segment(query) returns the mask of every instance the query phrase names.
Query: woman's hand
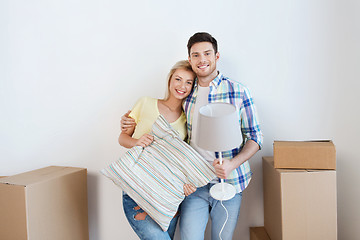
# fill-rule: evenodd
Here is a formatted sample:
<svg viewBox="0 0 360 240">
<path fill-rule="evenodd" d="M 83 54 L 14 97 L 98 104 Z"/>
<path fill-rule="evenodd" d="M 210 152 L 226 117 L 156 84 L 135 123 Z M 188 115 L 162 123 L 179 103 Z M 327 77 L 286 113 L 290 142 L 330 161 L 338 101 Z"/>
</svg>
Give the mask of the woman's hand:
<svg viewBox="0 0 360 240">
<path fill-rule="evenodd" d="M 145 134 L 142 136 L 136 141 L 135 146 L 147 147 L 149 145 L 153 142 L 154 138 L 155 137 L 149 134 Z"/>
<path fill-rule="evenodd" d="M 129 117 L 129 115 L 131 112 L 131 110 L 128 111 L 128 112 L 124 114 L 121 118 L 121 131 L 126 130 L 130 128 L 135 128 L 136 124 L 135 120 L 133 118 Z"/>
<path fill-rule="evenodd" d="M 196 189 L 192 184 L 184 184 L 183 188 L 185 196 L 188 196 L 197 190 Z"/>
</svg>

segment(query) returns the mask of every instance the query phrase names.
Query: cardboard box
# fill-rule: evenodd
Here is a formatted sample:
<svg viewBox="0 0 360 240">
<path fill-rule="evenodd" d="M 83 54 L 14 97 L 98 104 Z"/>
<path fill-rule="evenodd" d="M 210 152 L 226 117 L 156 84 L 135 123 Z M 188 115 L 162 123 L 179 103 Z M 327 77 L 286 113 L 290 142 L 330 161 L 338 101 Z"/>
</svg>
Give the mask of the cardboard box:
<svg viewBox="0 0 360 240">
<path fill-rule="evenodd" d="M 264 227 L 250 227 L 250 240 L 270 240 L 270 239 Z"/>
<path fill-rule="evenodd" d="M 274 169 L 273 157 L 263 157 L 263 176 L 264 198 L 264 222 L 265 228 L 271 240 L 317 240 L 321 239 L 332 240 L 337 240 L 337 211 L 336 188 L 336 171 L 330 170 L 324 170 L 314 171 L 304 170 Z"/>
<path fill-rule="evenodd" d="M 0 239 L 17 240 L 78 240 L 89 240 L 88 227 L 87 182 L 87 169 L 80 168 L 51 166 L 48 167 L 0 179 Z"/>
<path fill-rule="evenodd" d="M 273 150 L 274 148 L 274 162 L 275 168 L 315 169 L 323 169 L 336 170 L 336 154 L 335 147 L 332 141 L 328 140 L 323 141 L 274 141 Z"/>
</svg>

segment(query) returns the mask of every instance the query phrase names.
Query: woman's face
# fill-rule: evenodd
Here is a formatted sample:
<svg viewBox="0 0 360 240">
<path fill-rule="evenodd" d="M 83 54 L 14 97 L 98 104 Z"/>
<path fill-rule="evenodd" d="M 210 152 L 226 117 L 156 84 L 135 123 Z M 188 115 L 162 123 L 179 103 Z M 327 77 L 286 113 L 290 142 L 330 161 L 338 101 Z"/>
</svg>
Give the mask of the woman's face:
<svg viewBox="0 0 360 240">
<path fill-rule="evenodd" d="M 191 71 L 184 69 L 177 69 L 172 76 L 170 80 L 169 90 L 170 94 L 170 97 L 174 97 L 178 99 L 183 99 L 187 97 L 190 93 L 192 89 L 192 86 L 194 83 L 195 74 Z"/>
</svg>

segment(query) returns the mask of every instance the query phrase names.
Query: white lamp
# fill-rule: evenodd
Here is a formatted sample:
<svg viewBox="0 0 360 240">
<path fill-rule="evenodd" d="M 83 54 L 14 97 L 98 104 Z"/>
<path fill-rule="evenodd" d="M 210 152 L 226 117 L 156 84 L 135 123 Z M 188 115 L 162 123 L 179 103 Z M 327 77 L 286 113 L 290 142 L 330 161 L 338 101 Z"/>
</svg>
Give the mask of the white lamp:
<svg viewBox="0 0 360 240">
<path fill-rule="evenodd" d="M 237 114 L 236 108 L 234 105 L 227 103 L 210 103 L 200 108 L 199 111 L 198 129 L 197 133 L 196 144 L 201 148 L 210 151 L 219 152 L 219 156 L 220 164 L 222 164 L 222 151 L 232 150 L 233 149 L 240 146 L 242 138 L 239 121 Z M 221 178 L 221 183 L 216 184 L 210 189 L 210 193 L 213 198 L 219 200 L 228 200 L 234 197 L 236 191 L 233 185 L 226 183 Z"/>
</svg>

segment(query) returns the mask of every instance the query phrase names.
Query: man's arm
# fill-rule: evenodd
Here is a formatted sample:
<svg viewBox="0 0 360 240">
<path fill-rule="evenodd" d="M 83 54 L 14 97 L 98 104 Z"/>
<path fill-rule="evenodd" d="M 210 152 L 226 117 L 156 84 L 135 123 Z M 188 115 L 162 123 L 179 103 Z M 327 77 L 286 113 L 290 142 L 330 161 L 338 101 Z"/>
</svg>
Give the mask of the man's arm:
<svg viewBox="0 0 360 240">
<path fill-rule="evenodd" d="M 214 165 L 217 176 L 224 179 L 228 177 L 230 172 L 237 168 L 242 164 L 248 160 L 261 148 L 263 140 L 263 136 L 259 125 L 256 108 L 253 102 L 251 94 L 247 88 L 239 88 L 238 91 L 244 93 L 239 95 L 243 96 L 242 97 L 242 104 L 239 110 L 240 111 L 241 127 L 242 134 L 244 135 L 247 140 L 244 146 L 240 152 L 230 160 L 224 159 L 222 166 L 217 158 L 215 159 L 213 165 Z"/>
<path fill-rule="evenodd" d="M 134 119 L 129 116 L 129 115 L 131 111 L 130 110 L 122 116 L 121 121 L 121 128 L 122 130 L 120 135 L 118 139 L 119 144 L 127 148 L 131 148 L 135 146 L 140 146 L 145 147 L 152 143 L 154 139 L 154 137 L 153 136 L 149 134 L 145 134 L 143 135 L 138 139 L 133 138 L 132 136 L 135 130 L 136 124 Z"/>
<path fill-rule="evenodd" d="M 124 114 L 121 118 L 121 130 L 124 131 L 128 131 L 126 130 L 130 129 L 134 127 L 135 129 L 136 124 L 135 120 L 128 115 L 131 113 L 131 110 L 128 110 L 128 112 Z"/>
<path fill-rule="evenodd" d="M 213 163 L 217 177 L 224 179 L 226 179 L 229 174 L 235 169 L 248 160 L 260 149 L 259 144 L 252 140 L 248 140 L 245 144 L 241 151 L 233 158 L 231 160 L 225 159 L 223 159 L 223 161 L 222 165 L 220 165 L 220 161 L 219 159 L 215 159 Z"/>
</svg>

